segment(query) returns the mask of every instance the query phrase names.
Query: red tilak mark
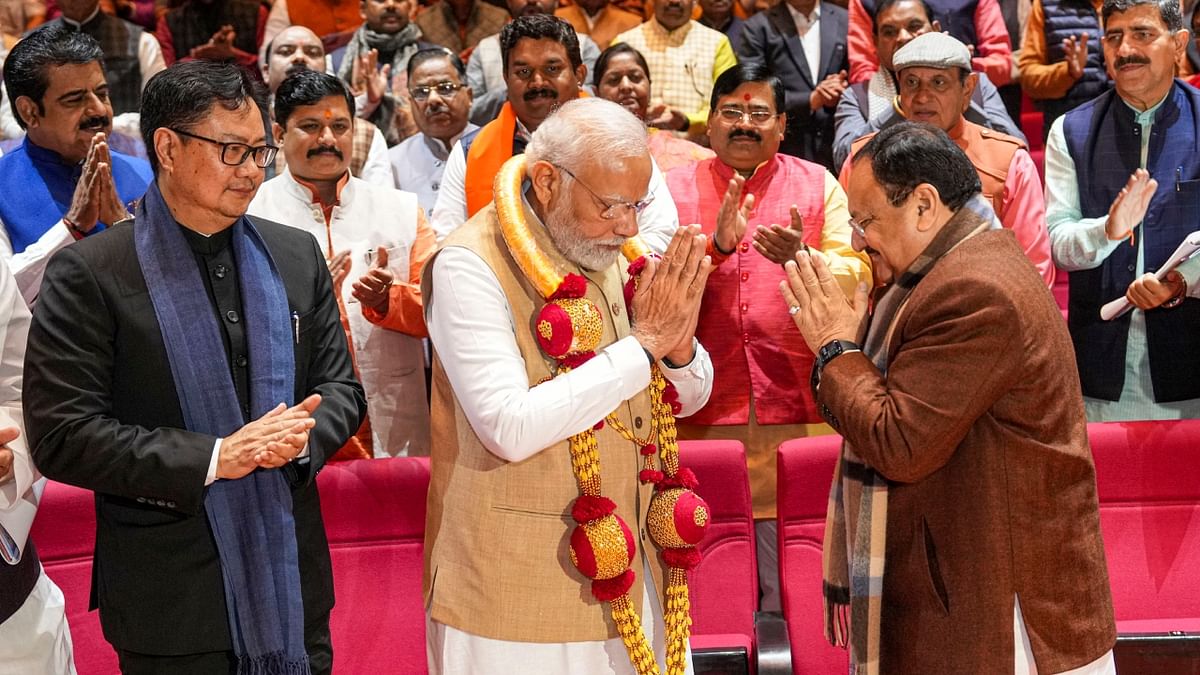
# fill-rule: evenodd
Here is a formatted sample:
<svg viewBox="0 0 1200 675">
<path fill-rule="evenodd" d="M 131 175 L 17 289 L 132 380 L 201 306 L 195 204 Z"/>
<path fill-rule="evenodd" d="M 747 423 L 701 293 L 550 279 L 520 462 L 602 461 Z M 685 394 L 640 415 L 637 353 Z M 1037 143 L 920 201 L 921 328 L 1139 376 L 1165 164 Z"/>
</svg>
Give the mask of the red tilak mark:
<svg viewBox="0 0 1200 675">
<path fill-rule="evenodd" d="M 744 94 L 743 99 L 748 102 L 751 100 L 751 95 L 747 93 L 748 94 Z"/>
</svg>

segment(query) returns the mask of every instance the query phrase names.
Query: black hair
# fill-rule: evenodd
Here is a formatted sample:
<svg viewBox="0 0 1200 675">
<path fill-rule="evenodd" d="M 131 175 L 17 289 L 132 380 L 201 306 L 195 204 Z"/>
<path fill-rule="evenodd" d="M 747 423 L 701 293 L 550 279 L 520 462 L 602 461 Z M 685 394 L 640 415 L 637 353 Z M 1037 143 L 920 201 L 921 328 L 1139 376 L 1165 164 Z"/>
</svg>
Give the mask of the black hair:
<svg viewBox="0 0 1200 675">
<path fill-rule="evenodd" d="M 891 205 L 897 206 L 906 200 L 920 183 L 928 183 L 937 189 L 942 202 L 952 210 L 958 210 L 974 195 L 982 191 L 982 187 L 976 169 L 962 150 L 940 129 L 925 123 L 903 122 L 885 128 L 872 138 L 854 157 L 852 163 L 869 160 L 876 180 L 884 190 Z"/>
<path fill-rule="evenodd" d="M 451 50 L 445 47 L 438 46 L 434 47 L 421 49 L 411 56 L 407 65 L 407 75 L 410 80 L 415 69 L 425 62 L 441 58 L 447 59 L 458 73 L 461 81 L 466 81 L 466 68 L 460 57 Z"/>
<path fill-rule="evenodd" d="M 775 108 L 777 113 L 785 113 L 785 94 L 782 82 L 767 65 L 755 62 L 743 62 L 729 68 L 720 75 L 713 85 L 710 102 L 710 110 L 716 111 L 719 99 L 732 93 L 740 86 L 746 83 L 758 82 L 768 84 L 773 91 Z"/>
<path fill-rule="evenodd" d="M 599 87 L 610 60 L 616 56 L 628 54 L 632 56 L 645 73 L 647 83 L 650 83 L 650 70 L 647 62 L 642 54 L 638 50 L 627 43 L 621 42 L 610 46 L 603 51 L 596 60 L 593 76 L 593 87 Z"/>
<path fill-rule="evenodd" d="M 509 55 L 521 39 L 530 39 L 534 40 L 549 39 L 564 45 L 573 70 L 583 65 L 577 33 L 569 23 L 553 15 L 547 14 L 538 14 L 516 18 L 504 26 L 499 35 L 504 73 L 508 73 Z"/>
<path fill-rule="evenodd" d="M 356 111 L 354 98 L 346 84 L 336 76 L 303 68 L 287 76 L 278 87 L 274 101 L 274 111 L 275 121 L 284 128 L 295 109 L 302 106 L 315 105 L 327 97 L 340 96 L 345 99 L 350 117 L 354 118 Z"/>
<path fill-rule="evenodd" d="M 141 117 L 141 133 L 152 169 L 157 172 L 158 160 L 153 138 L 159 128 L 181 129 L 186 131 L 207 117 L 216 104 L 234 112 L 251 101 L 257 105 L 263 117 L 264 131 L 268 139 L 273 138 L 270 130 L 267 92 L 264 86 L 238 65 L 202 60 L 177 63 L 153 76 L 147 84 L 142 96 Z"/>
<path fill-rule="evenodd" d="M 874 36 L 878 36 L 878 17 L 886 10 L 901 2 L 909 0 L 880 0 L 879 4 L 877 4 L 872 18 L 872 28 Z M 918 3 L 923 9 L 926 15 L 927 22 L 931 24 L 936 20 L 936 16 L 932 7 L 928 4 L 927 0 L 910 0 Z"/>
<path fill-rule="evenodd" d="M 45 114 L 43 97 L 49 86 L 50 68 L 70 64 L 84 64 L 98 62 L 103 70 L 103 52 L 98 42 L 91 36 L 81 32 L 67 29 L 61 24 L 51 24 L 35 30 L 16 44 L 9 53 L 3 67 L 3 81 L 8 93 L 13 114 L 22 130 L 27 124 L 18 111 L 17 99 L 23 96 L 31 99 L 38 107 L 39 114 Z"/>
<path fill-rule="evenodd" d="M 1104 0 L 1102 8 L 1102 16 L 1105 27 L 1111 15 L 1116 12 L 1125 12 L 1136 6 L 1149 5 L 1156 6 L 1160 17 L 1168 29 L 1173 33 L 1184 29 L 1183 19 L 1181 13 L 1179 0 Z"/>
</svg>

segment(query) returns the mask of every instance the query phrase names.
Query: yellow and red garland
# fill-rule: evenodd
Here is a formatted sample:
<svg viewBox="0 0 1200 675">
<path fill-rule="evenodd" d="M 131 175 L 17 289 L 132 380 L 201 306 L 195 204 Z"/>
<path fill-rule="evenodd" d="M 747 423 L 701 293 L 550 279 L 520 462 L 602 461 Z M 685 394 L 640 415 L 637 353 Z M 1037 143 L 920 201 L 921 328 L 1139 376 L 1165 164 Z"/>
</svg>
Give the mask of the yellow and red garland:
<svg viewBox="0 0 1200 675">
<path fill-rule="evenodd" d="M 677 391 L 654 364 L 649 388 L 652 416 L 649 435 L 639 439 L 613 413 L 569 439 L 572 467 L 580 492 L 570 511 L 578 525 L 571 534 L 569 552 L 573 565 L 592 581 L 591 592 L 600 602 L 608 602 L 613 619 L 638 675 L 658 674 L 660 670 L 628 593 L 636 578 L 630 566 L 637 549 L 631 528 L 615 513 L 616 505 L 601 494 L 600 460 L 594 433 L 607 425 L 638 448 L 645 461 L 638 480 L 656 485 L 647 516 L 650 534 L 669 569 L 664 606 L 668 675 L 682 675 L 686 668 L 686 649 L 692 628 L 686 574 L 702 559 L 696 545 L 702 540 L 711 516 L 708 506 L 695 492 L 697 482 L 693 472 L 679 466 L 675 418 L 680 409 Z M 558 373 L 568 372 L 593 358 L 602 336 L 603 320 L 599 309 L 586 297 L 587 279 L 571 272 L 563 276 L 538 247 L 527 225 L 520 195 L 525 172 L 525 156 L 518 155 L 505 162 L 494 181 L 495 207 L 506 244 L 523 273 L 547 301 L 538 314 L 534 329 L 540 349 L 558 361 Z M 624 288 L 626 307 L 631 307 L 637 281 L 651 252 L 639 238 L 630 238 L 621 250 L 629 262 L 629 279 Z M 661 462 L 661 469 L 656 468 L 656 455 Z"/>
</svg>

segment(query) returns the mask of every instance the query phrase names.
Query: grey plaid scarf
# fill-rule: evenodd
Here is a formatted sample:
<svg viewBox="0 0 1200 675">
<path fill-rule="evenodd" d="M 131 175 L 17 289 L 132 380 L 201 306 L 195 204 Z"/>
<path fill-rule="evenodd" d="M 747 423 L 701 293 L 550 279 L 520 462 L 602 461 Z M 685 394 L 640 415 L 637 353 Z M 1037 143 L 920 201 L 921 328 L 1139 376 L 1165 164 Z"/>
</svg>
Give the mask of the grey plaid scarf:
<svg viewBox="0 0 1200 675">
<path fill-rule="evenodd" d="M 880 633 L 887 522 L 888 481 L 860 459 L 849 442 L 843 442 L 841 455 L 837 464 L 830 492 L 823 546 L 825 636 L 833 645 L 850 648 L 851 672 L 857 675 L 877 675 L 880 671 Z M 892 332 L 913 290 L 940 258 L 970 237 L 980 232 L 1001 227 L 988 201 L 977 193 L 947 222 L 929 245 L 894 283 L 878 292 L 863 351 L 886 377 Z"/>
</svg>

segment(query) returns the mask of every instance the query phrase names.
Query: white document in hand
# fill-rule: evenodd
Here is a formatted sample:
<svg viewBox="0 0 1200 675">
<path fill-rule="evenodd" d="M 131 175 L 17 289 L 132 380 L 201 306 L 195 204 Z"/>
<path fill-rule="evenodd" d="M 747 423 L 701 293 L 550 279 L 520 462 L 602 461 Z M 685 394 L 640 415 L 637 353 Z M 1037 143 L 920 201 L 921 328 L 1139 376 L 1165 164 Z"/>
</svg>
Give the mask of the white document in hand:
<svg viewBox="0 0 1200 675">
<path fill-rule="evenodd" d="M 1168 273 L 1193 256 L 1200 248 L 1200 231 L 1188 234 L 1171 256 L 1159 269 L 1155 274 L 1157 279 L 1164 280 Z M 1101 309 L 1101 317 L 1105 320 L 1112 320 L 1119 317 L 1132 308 L 1133 306 L 1123 294 L 1118 298 L 1105 304 Z"/>
</svg>

